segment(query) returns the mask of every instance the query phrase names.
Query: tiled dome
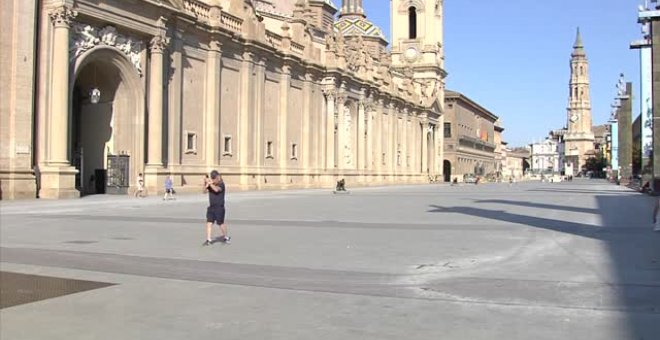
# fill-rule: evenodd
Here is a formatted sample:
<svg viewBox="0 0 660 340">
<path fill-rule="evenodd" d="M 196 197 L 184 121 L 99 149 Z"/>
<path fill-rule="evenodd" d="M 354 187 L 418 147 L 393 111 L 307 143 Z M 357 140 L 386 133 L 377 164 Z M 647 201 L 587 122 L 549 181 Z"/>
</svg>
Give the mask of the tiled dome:
<svg viewBox="0 0 660 340">
<path fill-rule="evenodd" d="M 380 28 L 365 18 L 358 16 L 345 16 L 347 17 L 342 17 L 333 24 L 335 32 L 341 33 L 345 36 L 363 36 L 379 38 L 386 41 L 385 36 Z"/>
</svg>

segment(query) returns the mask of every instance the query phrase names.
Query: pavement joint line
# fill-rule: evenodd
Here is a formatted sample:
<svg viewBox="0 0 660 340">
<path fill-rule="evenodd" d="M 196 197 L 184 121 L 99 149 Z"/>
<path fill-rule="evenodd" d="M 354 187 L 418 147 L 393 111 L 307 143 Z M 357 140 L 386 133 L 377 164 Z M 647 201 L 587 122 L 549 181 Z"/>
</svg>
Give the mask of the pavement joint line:
<svg viewBox="0 0 660 340">
<path fill-rule="evenodd" d="M 196 282 L 202 282 L 240 286 L 339 294 L 388 297 L 476 304 L 509 306 L 542 307 L 576 310 L 635 312 L 645 314 L 660 314 L 660 309 L 652 308 L 572 306 L 547 303 L 527 303 L 496 301 L 489 301 L 459 297 L 452 298 L 433 296 L 418 296 L 419 291 L 434 291 L 431 281 L 424 284 L 392 284 L 390 280 L 399 277 L 412 277 L 425 275 L 367 273 L 363 272 L 327 270 L 319 269 L 212 262 L 200 260 L 181 260 L 140 256 L 70 251 L 10 248 L 2 247 L 0 251 L 5 253 L 18 250 L 23 253 L 19 260 L 1 260 L 5 263 L 32 265 L 117 274 Z M 134 264 L 136 259 L 151 261 L 148 265 L 160 267 L 170 264 L 172 260 L 191 263 L 204 263 L 214 266 L 234 267 L 231 278 L 218 278 L 214 280 L 207 274 L 199 274 L 195 279 L 182 272 L 180 277 L 173 274 L 138 273 L 126 268 L 113 270 L 95 267 L 89 268 L 66 261 L 59 263 L 52 263 L 58 255 L 107 257 L 117 266 L 122 259 Z M 435 280 L 439 281 L 458 281 L 462 280 L 515 282 L 549 283 L 554 285 L 565 284 L 590 284 L 611 287 L 635 287 L 660 288 L 660 285 L 634 283 L 622 284 L 540 280 L 461 277 L 453 277 L 447 280 Z M 251 273 L 240 273 L 240 268 L 257 268 L 280 269 L 284 271 L 297 271 L 304 275 L 300 277 L 285 273 L 276 276 Z M 311 273 L 342 274 L 335 278 L 332 274 L 326 279 L 305 279 L 305 275 L 311 275 Z M 48 256 L 46 260 L 29 261 L 29 252 L 40 252 Z M 271 284 L 259 284 L 247 282 L 238 282 L 241 278 L 246 279 L 262 278 Z M 347 280 L 346 275 L 366 275 L 367 282 Z M 338 288 L 324 287 L 324 284 L 333 283 L 337 281 L 344 283 L 344 287 Z M 303 287 L 286 287 L 287 282 L 298 284 L 302 283 Z M 404 289 L 408 293 L 401 293 Z"/>
<path fill-rule="evenodd" d="M 504 232 L 512 230 L 527 229 L 531 227 L 522 223 L 506 223 L 500 222 L 486 226 L 479 224 L 467 224 L 455 223 L 451 225 L 445 225 L 433 223 L 387 222 L 339 221 L 317 220 L 256 219 L 228 219 L 227 223 L 232 224 L 254 226 L 320 228 L 371 229 L 403 230 L 472 231 L 493 231 Z M 112 222 L 167 223 L 174 224 L 204 224 L 203 218 L 192 218 L 148 216 L 107 215 L 49 214 L 31 214 L 29 217 L 39 219 L 65 219 L 88 220 L 102 220 Z M 595 225 L 585 224 L 579 228 L 589 229 L 596 234 L 617 234 L 630 235 L 638 233 L 647 233 L 649 228 L 645 226 Z M 561 227 L 556 230 L 546 229 L 551 232 L 562 232 L 562 228 L 566 230 L 576 228 L 573 226 Z"/>
</svg>

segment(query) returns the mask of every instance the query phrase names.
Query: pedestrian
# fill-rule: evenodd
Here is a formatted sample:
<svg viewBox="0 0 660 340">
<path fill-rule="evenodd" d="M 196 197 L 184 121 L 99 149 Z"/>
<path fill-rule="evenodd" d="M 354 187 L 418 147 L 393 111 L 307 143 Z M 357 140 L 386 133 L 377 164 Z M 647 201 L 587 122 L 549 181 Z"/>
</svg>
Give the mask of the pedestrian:
<svg viewBox="0 0 660 340">
<path fill-rule="evenodd" d="M 165 193 L 163 199 L 163 200 L 172 199 L 176 199 L 174 196 L 173 181 L 171 176 L 167 176 L 167 177 L 164 184 L 165 188 Z"/>
<path fill-rule="evenodd" d="M 660 232 L 660 197 L 655 197 L 654 207 L 653 214 L 654 231 L 659 232 Z"/>
<path fill-rule="evenodd" d="M 144 198 L 144 181 L 143 174 L 141 173 L 138 174 L 137 182 L 137 186 L 135 194 L 136 199 L 138 197 Z"/>
<path fill-rule="evenodd" d="M 222 178 L 218 171 L 214 170 L 210 174 L 210 178 L 205 178 L 205 191 L 208 191 L 209 197 L 209 207 L 207 208 L 206 221 L 206 234 L 207 238 L 203 245 L 204 246 L 210 245 L 214 242 L 211 236 L 213 224 L 215 223 L 219 226 L 221 234 L 219 241 L 230 245 L 231 238 L 228 234 L 227 227 L 225 223 L 225 198 L 226 188 Z"/>
</svg>

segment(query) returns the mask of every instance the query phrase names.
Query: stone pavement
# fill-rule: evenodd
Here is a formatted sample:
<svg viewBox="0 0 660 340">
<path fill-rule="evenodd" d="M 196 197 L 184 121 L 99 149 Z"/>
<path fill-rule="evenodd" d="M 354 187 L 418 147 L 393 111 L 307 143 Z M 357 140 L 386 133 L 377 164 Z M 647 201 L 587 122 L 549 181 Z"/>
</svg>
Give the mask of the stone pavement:
<svg viewBox="0 0 660 340">
<path fill-rule="evenodd" d="M 601 181 L 577 180 L 570 183 L 532 183 L 449 186 L 441 185 L 355 189 L 348 195 L 334 195 L 325 190 L 228 193 L 228 220 L 234 244 L 201 247 L 206 199 L 203 195 L 182 196 L 176 201 L 100 196 L 71 201 L 0 202 L 0 261 L 1 271 L 104 283 L 103 287 L 0 309 L 0 339 L 403 339 L 657 339 L 660 332 L 660 233 L 652 233 L 651 214 L 653 199 Z"/>
</svg>

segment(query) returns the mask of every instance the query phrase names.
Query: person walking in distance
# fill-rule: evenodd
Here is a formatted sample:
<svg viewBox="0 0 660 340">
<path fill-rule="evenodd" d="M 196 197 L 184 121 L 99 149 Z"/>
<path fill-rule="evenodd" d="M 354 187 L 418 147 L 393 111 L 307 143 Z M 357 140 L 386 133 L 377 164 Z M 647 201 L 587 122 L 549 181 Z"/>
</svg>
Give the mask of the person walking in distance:
<svg viewBox="0 0 660 340">
<path fill-rule="evenodd" d="M 135 193 L 135 197 L 140 197 L 144 198 L 144 178 L 142 173 L 140 173 L 138 174 L 137 183 L 137 188 Z"/>
<path fill-rule="evenodd" d="M 167 177 L 164 184 L 165 188 L 165 193 L 163 197 L 163 200 L 171 199 L 175 199 L 174 195 L 173 182 L 173 181 L 171 176 L 167 176 Z"/>
<path fill-rule="evenodd" d="M 225 221 L 225 185 L 219 172 L 214 169 L 210 174 L 210 179 L 205 179 L 205 190 L 208 191 L 209 197 L 209 207 L 207 208 L 206 221 L 206 240 L 203 244 L 203 246 L 207 246 L 213 244 L 212 233 L 212 227 L 215 222 L 220 228 L 221 235 L 219 241 L 229 244 L 231 239 L 228 235 L 227 228 Z"/>
</svg>

